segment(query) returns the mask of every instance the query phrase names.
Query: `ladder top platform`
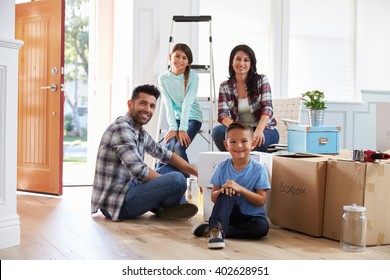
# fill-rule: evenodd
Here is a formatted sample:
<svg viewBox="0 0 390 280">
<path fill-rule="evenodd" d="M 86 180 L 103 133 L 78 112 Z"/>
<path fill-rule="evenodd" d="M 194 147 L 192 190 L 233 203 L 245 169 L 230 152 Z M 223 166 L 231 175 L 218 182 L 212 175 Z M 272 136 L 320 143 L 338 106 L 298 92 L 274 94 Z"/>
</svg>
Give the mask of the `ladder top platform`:
<svg viewBox="0 0 390 280">
<path fill-rule="evenodd" d="M 178 22 L 202 22 L 211 21 L 211 16 L 173 16 L 173 19 L 171 20 Z"/>
</svg>

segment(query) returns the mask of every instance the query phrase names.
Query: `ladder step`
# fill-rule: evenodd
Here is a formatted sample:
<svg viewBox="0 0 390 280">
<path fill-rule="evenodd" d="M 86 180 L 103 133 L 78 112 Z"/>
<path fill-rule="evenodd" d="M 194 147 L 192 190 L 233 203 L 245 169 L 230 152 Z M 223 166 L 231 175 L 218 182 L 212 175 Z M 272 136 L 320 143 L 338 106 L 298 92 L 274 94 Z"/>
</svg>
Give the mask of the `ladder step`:
<svg viewBox="0 0 390 280">
<path fill-rule="evenodd" d="M 191 67 L 191 69 L 197 72 L 201 72 L 208 73 L 210 72 L 210 65 L 200 65 L 192 64 Z M 172 69 L 171 68 L 170 64 L 169 66 L 168 64 L 168 70 Z"/>
<path fill-rule="evenodd" d="M 210 72 L 210 65 L 200 65 L 192 64 L 191 66 L 191 70 L 192 69 L 196 71 L 203 72 Z"/>
<path fill-rule="evenodd" d="M 173 19 L 171 20 L 178 22 L 200 22 L 211 21 L 211 16 L 173 16 Z"/>
</svg>

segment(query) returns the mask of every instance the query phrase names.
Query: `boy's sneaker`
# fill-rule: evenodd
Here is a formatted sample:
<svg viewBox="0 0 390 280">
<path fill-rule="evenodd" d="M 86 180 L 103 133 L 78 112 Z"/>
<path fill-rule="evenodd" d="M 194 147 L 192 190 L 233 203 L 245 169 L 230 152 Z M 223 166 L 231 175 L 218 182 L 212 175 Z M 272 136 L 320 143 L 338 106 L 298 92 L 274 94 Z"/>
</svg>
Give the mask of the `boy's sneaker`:
<svg viewBox="0 0 390 280">
<path fill-rule="evenodd" d="M 196 205 L 188 203 L 183 203 L 185 204 L 180 204 L 176 206 L 171 208 L 167 208 L 157 212 L 157 216 L 160 218 L 178 220 L 187 220 L 191 218 L 196 215 L 198 211 L 198 207 Z"/>
<path fill-rule="evenodd" d="M 204 237 L 208 235 L 210 228 L 209 229 L 209 224 L 205 223 L 201 223 L 194 225 L 192 229 L 192 234 L 196 236 L 197 237 Z"/>
<path fill-rule="evenodd" d="M 218 228 L 213 228 L 209 231 L 208 244 L 208 248 L 213 249 L 221 249 L 225 247 L 225 243 L 223 237 L 223 236 L 220 224 Z"/>
</svg>

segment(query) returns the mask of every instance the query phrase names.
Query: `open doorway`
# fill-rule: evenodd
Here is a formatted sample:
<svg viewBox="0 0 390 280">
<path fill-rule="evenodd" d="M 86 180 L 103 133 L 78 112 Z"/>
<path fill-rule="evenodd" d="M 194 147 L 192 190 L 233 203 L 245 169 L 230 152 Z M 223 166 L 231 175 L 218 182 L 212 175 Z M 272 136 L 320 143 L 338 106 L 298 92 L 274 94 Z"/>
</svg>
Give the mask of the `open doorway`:
<svg viewBox="0 0 390 280">
<path fill-rule="evenodd" d="M 87 167 L 88 120 L 88 80 L 89 58 L 89 0 L 66 0 L 65 3 L 65 67 L 64 71 L 65 77 L 64 91 L 65 95 L 64 114 L 64 136 L 63 181 L 63 186 L 69 186 L 92 185 L 92 177 Z"/>
</svg>

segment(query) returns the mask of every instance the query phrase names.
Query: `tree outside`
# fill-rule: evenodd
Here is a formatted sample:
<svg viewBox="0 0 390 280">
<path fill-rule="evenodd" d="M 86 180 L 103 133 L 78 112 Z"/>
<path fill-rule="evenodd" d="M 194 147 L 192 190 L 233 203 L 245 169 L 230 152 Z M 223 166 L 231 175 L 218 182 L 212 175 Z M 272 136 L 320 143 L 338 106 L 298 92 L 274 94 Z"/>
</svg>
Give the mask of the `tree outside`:
<svg viewBox="0 0 390 280">
<path fill-rule="evenodd" d="M 66 101 L 64 111 L 64 130 L 65 135 L 77 136 L 81 137 L 87 135 L 88 84 L 89 32 L 89 18 L 88 14 L 89 8 L 89 0 L 66 0 L 65 21 L 65 95 Z"/>
<path fill-rule="evenodd" d="M 65 5 L 65 82 L 64 90 L 66 101 L 64 105 L 64 166 L 71 164 L 86 162 L 87 127 L 88 101 L 88 62 L 89 54 L 88 50 L 89 46 L 89 0 L 66 0 Z"/>
</svg>

